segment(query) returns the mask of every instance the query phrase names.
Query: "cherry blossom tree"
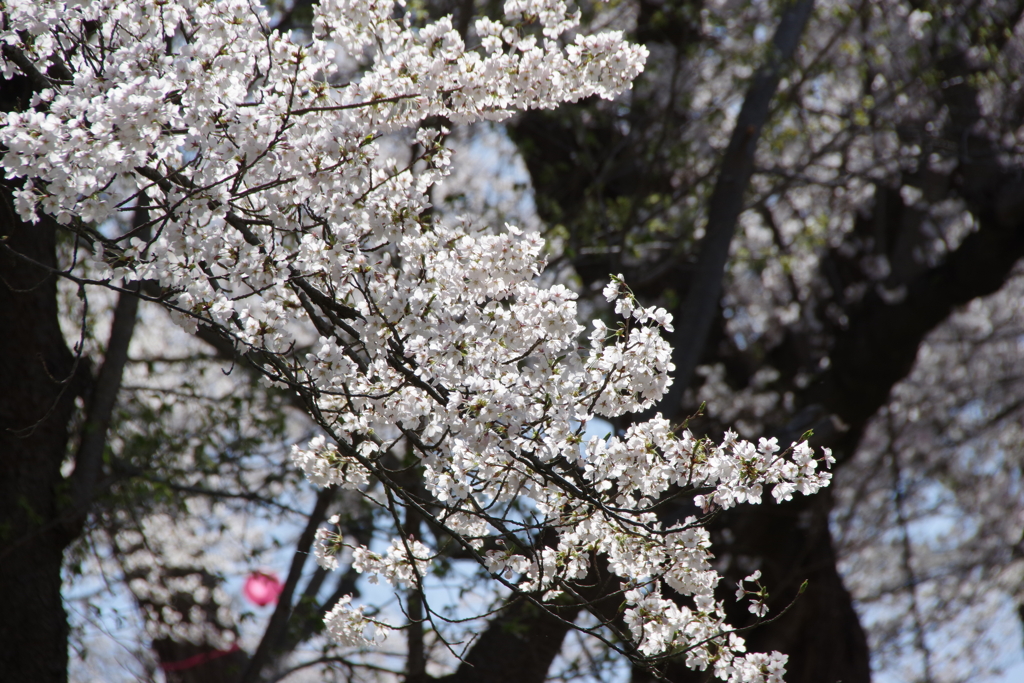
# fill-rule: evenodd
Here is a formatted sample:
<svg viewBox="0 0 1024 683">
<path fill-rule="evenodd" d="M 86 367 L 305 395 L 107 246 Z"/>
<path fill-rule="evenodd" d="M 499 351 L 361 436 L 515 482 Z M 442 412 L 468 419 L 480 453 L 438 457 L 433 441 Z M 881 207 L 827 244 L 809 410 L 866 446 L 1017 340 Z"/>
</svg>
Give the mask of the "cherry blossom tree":
<svg viewBox="0 0 1024 683">
<path fill-rule="evenodd" d="M 160 305 L 184 331 L 209 340 L 303 410 L 320 434 L 291 450 L 291 461 L 320 489 L 266 632 L 252 653 L 236 648 L 236 629 L 198 548 L 173 547 L 181 521 L 156 511 L 141 525 L 112 510 L 105 529 L 168 677 L 190 678 L 193 666 L 211 664 L 242 681 L 258 681 L 281 651 L 308 548 L 326 573 L 340 563 L 405 595 L 400 624 L 339 594 L 323 622 L 338 662 L 372 669 L 375 649 L 395 628 L 407 632 L 406 680 L 425 678 L 424 630 L 452 653 L 456 679 L 479 678 L 500 662 L 486 634 L 468 648 L 447 637 L 448 624 L 466 620 L 432 609 L 424 588 L 436 565 L 451 555 L 474 561 L 508 603 L 493 621 L 541 613 L 552 635 L 576 629 L 655 672 L 671 657 L 727 681 L 781 681 L 786 655 L 746 652 L 744 637 L 727 620 L 705 525 L 715 513 L 760 500 L 767 490 L 779 502 L 814 493 L 830 480 L 828 449 L 815 454 L 804 439 L 747 441 L 730 432 L 716 444 L 656 414 L 605 438 L 583 439 L 590 422 L 649 410 L 670 387 L 672 316 L 661 307 L 641 305 L 618 274 L 602 291 L 616 317 L 584 327 L 577 322 L 576 294 L 562 285 L 541 283 L 544 241 L 537 233 L 433 213 L 429 192 L 448 172 L 450 127 L 595 96 L 613 100 L 640 74 L 647 52 L 615 30 L 579 32 L 580 12 L 561 2 L 507 2 L 500 17 L 481 17 L 459 30 L 448 15 L 436 20 L 392 2 L 320 2 L 307 33 L 277 29 L 271 10 L 242 0 L 136 2 L 8 2 L 3 13 L 5 224 L 5 321 L 18 332 L 5 341 L 5 376 L 26 392 L 4 400 L 4 482 L 10 542 L 2 571 L 20 619 L 5 622 L 3 674 L 15 679 L 60 680 L 65 676 L 67 639 L 60 601 L 62 552 L 82 531 L 97 496 L 118 475 L 146 476 L 146 469 L 107 457 L 108 439 L 141 300 Z M 58 277 L 86 297 L 95 288 L 116 294 L 103 361 L 94 374 L 84 366 L 85 335 L 68 351 L 55 308 Z M 339 491 L 388 520 L 395 533 L 386 547 L 375 547 L 337 513 L 321 525 Z M 766 591 L 753 571 L 736 592 L 760 621 L 767 615 Z M 85 399 L 73 457 L 64 465 L 77 397 Z M 681 496 L 692 501 L 693 514 L 666 518 L 658 511 Z M 537 662 L 549 665 L 561 639 Z M 195 505 L 185 525 L 206 517 Z M 576 621 L 582 609 L 597 621 Z M 396 142 L 408 152 L 387 155 Z"/>
</svg>

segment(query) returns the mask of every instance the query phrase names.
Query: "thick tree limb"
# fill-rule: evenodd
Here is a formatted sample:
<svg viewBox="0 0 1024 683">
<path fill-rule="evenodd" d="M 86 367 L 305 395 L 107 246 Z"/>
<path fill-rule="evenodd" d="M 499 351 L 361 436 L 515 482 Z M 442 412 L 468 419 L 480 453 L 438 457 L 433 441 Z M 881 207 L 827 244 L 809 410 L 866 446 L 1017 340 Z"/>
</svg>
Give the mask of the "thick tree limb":
<svg viewBox="0 0 1024 683">
<path fill-rule="evenodd" d="M 675 318 L 675 332 L 671 340 L 674 349 L 673 360 L 676 368 L 673 385 L 659 405 L 662 412 L 674 420 L 680 410 L 683 393 L 690 383 L 704 350 L 712 324 L 719 311 L 725 268 L 729 255 L 729 249 L 754 167 L 754 159 L 761 132 L 768 118 L 769 108 L 785 69 L 792 60 L 813 8 L 813 0 L 795 0 L 784 9 L 775 33 L 767 62 L 756 72 L 749 86 L 728 145 L 722 159 L 714 189 L 709 202 L 707 223 L 704 236 L 700 243 L 696 264 L 689 281 L 689 290 L 679 286 L 678 291 L 687 291 L 687 295 Z"/>
<path fill-rule="evenodd" d="M 906 285 L 906 296 L 901 302 L 890 305 L 872 294 L 851 318 L 849 328 L 837 339 L 831 358 L 831 368 L 820 391 L 823 403 L 847 423 L 865 422 L 887 399 L 892 386 L 910 372 L 924 336 L 946 318 L 958 306 L 996 291 L 1002 286 L 1016 262 L 1024 255 L 1024 219 L 1010 219 L 1010 211 L 1000 218 L 995 207 L 977 206 L 975 212 L 980 224 L 979 230 L 971 235 L 940 265 L 927 271 Z M 1024 197 L 1018 182 L 1013 176 L 1007 176 L 996 194 L 1011 193 L 1019 198 Z"/>
</svg>

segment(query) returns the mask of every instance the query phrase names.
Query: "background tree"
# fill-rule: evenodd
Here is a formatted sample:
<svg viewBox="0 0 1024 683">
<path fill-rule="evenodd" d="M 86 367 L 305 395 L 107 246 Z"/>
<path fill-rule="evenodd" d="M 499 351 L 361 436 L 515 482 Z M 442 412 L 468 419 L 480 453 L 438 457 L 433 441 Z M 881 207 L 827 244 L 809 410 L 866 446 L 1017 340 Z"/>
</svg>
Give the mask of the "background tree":
<svg viewBox="0 0 1024 683">
<path fill-rule="evenodd" d="M 534 179 L 541 216 L 566 240 L 565 257 L 586 287 L 621 269 L 637 291 L 675 312 L 677 384 L 658 408 L 679 419 L 707 400 L 707 430 L 725 422 L 784 435 L 813 426 L 817 439 L 836 448 L 853 490 L 840 487 L 839 550 L 861 603 L 897 606 L 872 638 L 879 662 L 904 667 L 908 680 L 956 680 L 976 675 L 986 663 L 950 654 L 946 639 L 997 600 L 1013 600 L 1018 590 L 1014 551 L 1020 528 L 1016 448 L 1007 437 L 1019 420 L 1016 380 L 1018 315 L 1012 306 L 1000 315 L 995 302 L 970 306 L 1005 354 L 999 362 L 969 342 L 937 352 L 933 340 L 955 335 L 969 313 L 943 323 L 958 306 L 1013 284 L 1022 243 L 1018 97 L 1020 4 L 1014 3 L 818 3 L 794 52 L 791 37 L 805 19 L 808 3 L 638 3 L 635 31 L 653 55 L 626 108 L 594 103 L 551 114 L 527 114 L 511 128 Z M 791 523 L 765 526 L 766 517 L 737 511 L 717 520 L 720 559 L 734 579 L 760 566 L 772 585 L 793 587 L 810 578 L 809 594 L 778 622 L 749 640 L 791 653 L 791 680 L 867 680 L 869 651 L 848 594 L 840 582 L 827 520 L 832 504 L 821 496 L 777 511 Z M 927 529 L 940 509 L 955 518 L 979 518 L 978 527 L 956 539 Z M 915 425 L 914 447 L 883 446 L 877 435 L 895 414 L 895 425 Z M 966 449 L 944 435 L 967 417 L 988 435 Z M 917 359 L 914 377 L 943 375 L 933 363 L 959 368 L 958 389 L 906 380 Z M 967 368 L 976 365 L 994 384 L 977 385 Z M 879 452 L 889 453 L 885 479 L 877 477 Z"/>
</svg>

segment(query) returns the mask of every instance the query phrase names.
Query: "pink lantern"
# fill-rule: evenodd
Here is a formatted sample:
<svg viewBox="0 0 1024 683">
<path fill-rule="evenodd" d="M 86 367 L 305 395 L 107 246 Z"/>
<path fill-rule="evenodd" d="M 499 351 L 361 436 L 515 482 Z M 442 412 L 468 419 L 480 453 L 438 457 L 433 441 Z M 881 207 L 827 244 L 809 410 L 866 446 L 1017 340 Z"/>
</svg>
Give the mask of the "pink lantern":
<svg viewBox="0 0 1024 683">
<path fill-rule="evenodd" d="M 272 572 L 255 571 L 247 577 L 244 587 L 244 594 L 249 600 L 258 606 L 264 606 L 272 602 L 276 603 L 279 595 L 283 589 L 283 585 L 279 580 L 276 574 Z"/>
</svg>

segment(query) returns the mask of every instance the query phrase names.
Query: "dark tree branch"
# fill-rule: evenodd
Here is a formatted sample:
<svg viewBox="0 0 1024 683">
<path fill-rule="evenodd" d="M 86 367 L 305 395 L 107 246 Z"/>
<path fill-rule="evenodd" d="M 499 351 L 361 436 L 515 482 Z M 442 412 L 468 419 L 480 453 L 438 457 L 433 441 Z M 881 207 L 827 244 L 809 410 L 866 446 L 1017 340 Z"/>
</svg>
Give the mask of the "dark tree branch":
<svg viewBox="0 0 1024 683">
<path fill-rule="evenodd" d="M 999 158 L 1006 156 L 994 140 L 970 132 L 982 116 L 977 89 L 962 77 L 973 70 L 964 51 L 945 57 L 941 65 L 948 76 L 963 81 L 942 90 L 942 102 L 952 114 L 943 136 L 958 146 L 958 166 L 952 174 L 950 187 L 962 197 L 979 227 L 936 267 L 911 272 L 908 281 L 896 283 L 906 290 L 902 300 L 889 304 L 873 291 L 858 304 L 848 307 L 849 326 L 836 334 L 830 368 L 822 385 L 812 391 L 820 397 L 820 402 L 856 430 L 884 404 L 893 385 L 910 373 L 923 338 L 957 307 L 1001 289 L 1024 250 L 1024 167 L 1004 167 Z M 898 201 L 875 206 L 875 211 L 888 213 L 884 220 L 893 222 L 900 233 L 918 230 L 919 217 Z M 1024 11 L 1023 2 L 1014 11 L 1014 23 Z M 852 449 L 846 449 L 842 455 L 852 455 Z"/>
<path fill-rule="evenodd" d="M 700 243 L 696 264 L 689 278 L 689 289 L 675 320 L 675 332 L 672 337 L 675 372 L 674 383 L 659 405 L 662 412 L 674 420 L 680 411 L 683 393 L 690 383 L 704 350 L 712 324 L 719 311 L 725 268 L 729 255 L 729 249 L 754 167 L 754 159 L 761 132 L 769 116 L 770 106 L 784 72 L 793 58 L 813 8 L 813 0 L 797 0 L 786 5 L 773 38 L 767 61 L 756 73 L 751 81 L 727 148 L 723 156 L 709 204 L 705 235 Z"/>
<path fill-rule="evenodd" d="M 82 511 L 70 520 L 71 528 L 67 531 L 73 536 L 77 536 L 84 522 L 88 502 L 94 498 L 94 490 L 101 471 L 107 439 L 128 359 L 128 352 L 137 322 L 139 282 L 126 283 L 116 303 L 103 363 L 93 383 L 92 391 L 89 398 L 78 450 L 75 459 L 75 468 L 70 478 L 73 507 Z M 144 225 L 148 222 L 148 212 L 139 209 L 135 214 L 133 228 Z"/>
<path fill-rule="evenodd" d="M 237 683 L 254 683 L 260 679 L 262 671 L 278 651 L 281 644 L 286 636 L 288 623 L 292 612 L 292 599 L 319 525 L 325 518 L 328 507 L 334 498 L 335 491 L 332 487 L 320 491 L 315 505 L 310 514 L 308 523 L 299 539 L 289 572 L 275 610 L 261 640 L 259 645 Z"/>
</svg>

